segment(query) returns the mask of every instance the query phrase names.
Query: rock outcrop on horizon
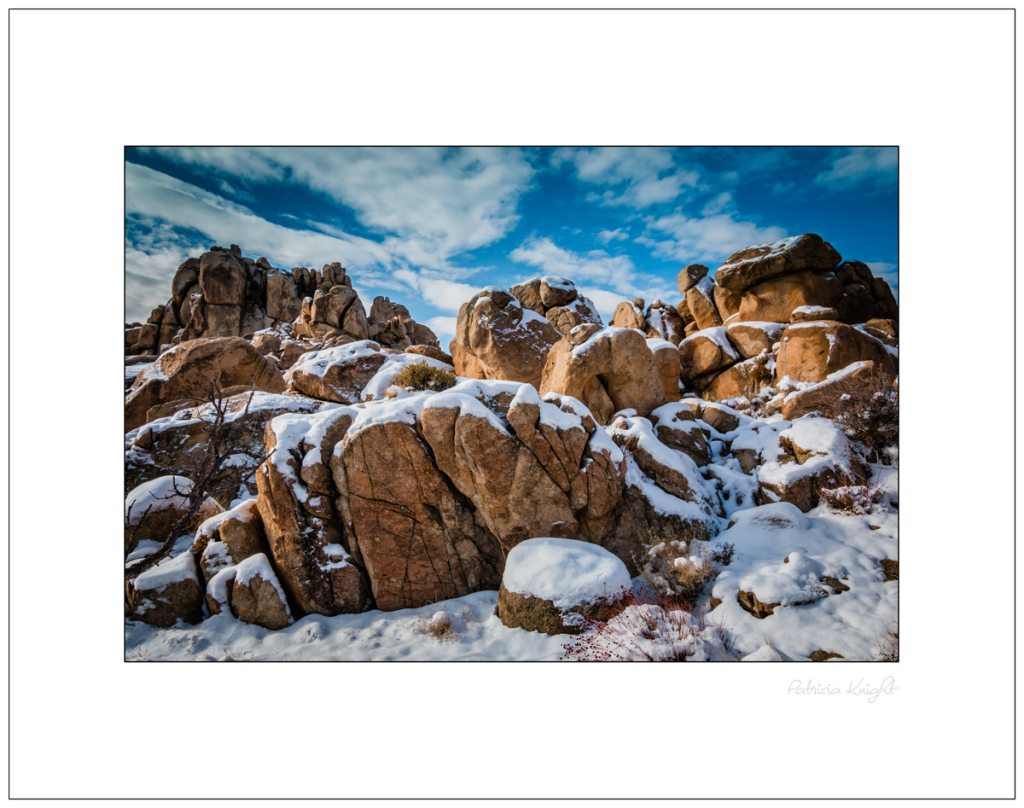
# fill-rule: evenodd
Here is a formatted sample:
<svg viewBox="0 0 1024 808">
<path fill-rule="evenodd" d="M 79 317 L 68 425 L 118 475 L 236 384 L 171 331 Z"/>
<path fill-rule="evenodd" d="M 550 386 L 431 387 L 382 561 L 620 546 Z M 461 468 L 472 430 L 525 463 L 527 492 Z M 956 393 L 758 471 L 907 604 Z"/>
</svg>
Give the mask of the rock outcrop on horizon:
<svg viewBox="0 0 1024 808">
<path fill-rule="evenodd" d="M 288 271 L 272 267 L 266 258 L 245 258 L 237 244 L 227 248 L 215 246 L 201 256 L 187 259 L 178 267 L 171 284 L 171 299 L 164 306 L 154 309 L 145 324 L 126 325 L 125 341 L 126 355 L 157 354 L 166 346 L 199 338 L 249 336 L 287 324 L 291 336 L 318 339 L 375 340 L 398 351 L 416 345 L 439 346 L 437 337 L 427 326 L 414 322 L 407 308 L 384 297 L 375 297 L 368 315 L 344 267 L 338 262 L 324 265 L 322 271 L 299 266 Z"/>
</svg>

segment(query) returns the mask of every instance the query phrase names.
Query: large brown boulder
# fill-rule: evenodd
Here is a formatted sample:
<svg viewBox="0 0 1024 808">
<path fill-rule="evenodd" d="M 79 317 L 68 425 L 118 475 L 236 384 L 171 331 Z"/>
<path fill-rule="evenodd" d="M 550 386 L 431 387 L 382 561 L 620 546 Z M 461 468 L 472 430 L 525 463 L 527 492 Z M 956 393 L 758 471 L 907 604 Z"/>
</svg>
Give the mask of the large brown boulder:
<svg viewBox="0 0 1024 808">
<path fill-rule="evenodd" d="M 820 409 L 827 404 L 835 402 L 842 394 L 842 389 L 845 384 L 864 382 L 876 375 L 879 366 L 874 362 L 869 360 L 854 363 L 832 374 L 831 377 L 809 388 L 789 393 L 784 400 L 781 412 L 784 419 L 790 421 Z"/>
<path fill-rule="evenodd" d="M 699 330 L 721 326 L 723 319 L 716 306 L 714 296 L 715 285 L 710 278 L 704 277 L 686 292 L 686 303 Z"/>
<path fill-rule="evenodd" d="M 739 309 L 739 321 L 789 322 L 795 309 L 806 306 L 834 307 L 843 296 L 843 287 L 833 273 L 817 273 L 808 271 L 776 278 L 752 286 L 743 294 Z"/>
<path fill-rule="evenodd" d="M 538 458 L 538 454 L 552 466 L 556 464 L 546 454 L 553 446 L 539 436 L 531 435 L 526 425 L 530 415 L 514 406 L 507 412 L 510 423 L 519 422 L 529 442 L 529 446 L 507 431 L 499 418 L 476 399 L 462 393 L 448 392 L 430 397 L 421 414 L 423 435 L 433 452 L 437 467 L 475 507 L 477 515 L 506 551 L 525 539 L 540 535 L 575 538 L 577 526 L 567 494 L 570 480 L 562 480 L 564 488 L 556 483 Z M 578 434 L 548 435 L 560 446 L 565 464 L 559 471 L 567 473 L 577 447 L 581 453 L 587 437 L 580 426 Z M 576 465 L 571 471 L 574 477 L 579 472 Z M 558 411 L 565 422 L 570 417 Z"/>
<path fill-rule="evenodd" d="M 180 265 L 172 281 L 172 298 L 175 305 L 180 306 L 187 296 L 189 292 L 199 281 L 199 275 L 201 264 L 200 259 L 194 258 L 189 258 Z"/>
<path fill-rule="evenodd" d="M 173 558 L 166 558 L 136 578 L 130 588 L 131 596 L 131 618 L 153 626 L 166 628 L 172 626 L 179 620 L 189 624 L 199 623 L 203 618 L 202 606 L 205 600 L 192 554 L 187 552 Z"/>
<path fill-rule="evenodd" d="M 495 287 L 487 287 L 461 306 L 457 322 L 456 335 L 450 349 L 457 375 L 465 377 L 524 382 L 539 387 L 548 352 L 559 339 L 560 334 L 547 319 L 526 308 L 511 294 Z"/>
<path fill-rule="evenodd" d="M 202 331 L 203 335 L 207 337 L 224 337 L 239 336 L 242 323 L 242 310 L 240 306 L 230 305 L 217 305 L 207 302 L 202 309 L 205 320 Z"/>
<path fill-rule="evenodd" d="M 605 329 L 590 324 L 579 326 L 555 345 L 548 354 L 540 389 L 542 395 L 551 392 L 573 397 L 582 401 L 599 423 L 606 424 L 617 410 L 632 408 L 643 416 L 665 403 L 665 392 L 654 356 L 644 337 L 634 330 L 611 327 Z"/>
<path fill-rule="evenodd" d="M 603 324 L 593 302 L 589 298 L 579 295 L 572 301 L 564 306 L 550 308 L 545 312 L 545 316 L 561 335 L 568 334 L 575 326 L 587 323 Z"/>
<path fill-rule="evenodd" d="M 746 248 L 734 254 L 716 271 L 715 278 L 717 284 L 733 292 L 742 292 L 759 283 L 778 276 L 809 270 L 832 270 L 841 262 L 841 257 L 831 245 L 815 234 L 804 234 L 769 244 Z"/>
<path fill-rule="evenodd" d="M 650 419 L 655 429 L 658 440 L 669 448 L 686 454 L 699 466 L 706 466 L 711 460 L 710 447 L 701 428 L 697 424 L 695 415 L 687 405 L 680 402 L 673 402 L 665 405 L 652 412 Z"/>
<path fill-rule="evenodd" d="M 514 296 L 518 299 L 523 307 L 542 315 L 546 313 L 547 308 L 541 298 L 540 294 L 541 278 L 534 278 L 528 281 L 512 286 L 509 291 Z"/>
<path fill-rule="evenodd" d="M 240 306 L 245 302 L 246 282 L 246 273 L 243 264 L 233 253 L 221 251 L 212 251 L 203 254 L 200 260 L 199 285 L 205 302 L 210 305 Z"/>
<path fill-rule="evenodd" d="M 380 419 L 357 425 L 345 439 L 340 456 L 331 456 L 331 468 L 351 526 L 352 553 L 364 563 L 377 608 L 386 611 L 417 607 L 487 589 L 498 588 L 504 556 L 496 538 L 476 521 L 470 505 L 433 463 L 426 444 L 417 433 L 413 413 L 403 409 L 410 399 L 372 405 Z"/>
<path fill-rule="evenodd" d="M 779 381 L 786 376 L 801 382 L 820 382 L 825 380 L 829 375 L 858 361 L 874 361 L 880 371 L 895 375 L 896 367 L 888 347 L 878 340 L 848 325 L 837 322 L 825 321 L 792 325 L 784 331 L 783 340 L 776 362 L 776 377 Z"/>
<path fill-rule="evenodd" d="M 656 367 L 664 390 L 666 402 L 678 401 L 680 394 L 680 376 L 681 372 L 680 355 L 678 348 L 670 342 L 660 338 L 654 337 L 647 340 L 648 346 L 651 350 L 654 357 Z"/>
<path fill-rule="evenodd" d="M 639 307 L 636 302 L 628 301 L 622 301 L 617 305 L 609 324 L 620 328 L 639 329 L 646 332 L 647 325 L 642 308 L 642 303 Z"/>
<path fill-rule="evenodd" d="M 680 343 L 679 348 L 682 376 L 690 381 L 740 361 L 741 357 L 729 339 L 725 328 L 720 326 L 700 331 L 688 337 Z"/>
<path fill-rule="evenodd" d="M 255 385 L 256 389 L 274 393 L 284 392 L 286 385 L 278 369 L 244 339 L 234 338 L 197 339 L 183 342 L 161 355 L 152 366 L 138 375 L 125 401 L 125 424 L 126 432 L 144 424 L 148 409 L 164 402 L 187 398 L 207 399 L 215 380 L 222 389 L 237 385 Z"/>
<path fill-rule="evenodd" d="M 547 276 L 542 278 L 539 288 L 539 293 L 541 301 L 546 308 L 564 307 L 577 298 L 577 291 L 572 281 L 556 276 Z"/>
<path fill-rule="evenodd" d="M 770 356 L 765 355 L 734 364 L 715 376 L 703 390 L 702 395 L 706 400 L 713 401 L 755 396 L 759 391 L 771 383 L 773 375 L 770 365 Z"/>
<path fill-rule="evenodd" d="M 302 301 L 293 274 L 279 271 L 267 272 L 266 283 L 266 314 L 272 319 L 281 321 L 290 322 L 296 319 L 300 314 Z"/>
<path fill-rule="evenodd" d="M 729 340 L 735 347 L 744 359 L 749 359 L 757 356 L 766 350 L 771 352 L 773 345 L 781 340 L 782 335 L 787 325 L 783 323 L 759 322 L 735 322 L 726 326 L 726 332 Z"/>
<path fill-rule="evenodd" d="M 716 284 L 713 289 L 713 297 L 716 308 L 724 323 L 739 314 L 743 297 L 742 293 L 730 290 Z"/>
<path fill-rule="evenodd" d="M 255 554 L 237 565 L 230 597 L 230 606 L 232 611 L 241 622 L 258 625 L 269 630 L 278 630 L 284 628 L 294 622 L 283 590 L 266 556 L 262 554 Z"/>
<path fill-rule="evenodd" d="M 272 420 L 266 430 L 266 448 L 273 452 L 257 473 L 258 507 L 279 579 L 300 614 L 312 613 L 330 615 L 361 612 L 373 606 L 367 579 L 349 539 L 343 520 L 335 508 L 334 501 L 338 492 L 329 464 L 335 448 L 359 412 L 344 406 L 315 415 L 283 415 Z"/>
<path fill-rule="evenodd" d="M 305 353 L 285 374 L 284 379 L 291 388 L 305 395 L 319 400 L 336 402 L 345 404 L 358 402 L 363 390 L 388 359 L 377 343 L 370 341 L 359 341 L 319 351 Z"/>
<path fill-rule="evenodd" d="M 323 324 L 343 331 L 358 340 L 369 339 L 369 325 L 364 308 L 355 290 L 350 286 L 335 285 L 326 292 L 318 291 L 314 297 L 311 308 L 311 316 L 314 323 Z"/>
<path fill-rule="evenodd" d="M 677 282 L 678 288 L 681 294 L 686 295 L 687 291 L 708 274 L 709 268 L 706 266 L 698 264 L 690 264 L 679 271 L 677 278 Z"/>
<path fill-rule="evenodd" d="M 125 498 L 125 553 L 130 553 L 142 542 L 152 542 L 163 543 L 169 536 L 173 528 L 188 511 L 188 500 L 194 484 L 186 476 L 165 475 L 154 477 L 133 487 Z M 205 497 L 198 513 L 186 527 L 186 532 L 194 531 L 205 520 L 222 512 L 223 508 L 212 497 Z"/>
<path fill-rule="evenodd" d="M 632 583 L 626 565 L 609 551 L 592 544 L 542 536 L 522 544 L 509 553 L 499 593 L 498 615 L 505 626 L 554 635 L 580 633 L 586 625 L 585 619 L 608 620 L 612 614 L 612 607 L 629 592 Z"/>
</svg>

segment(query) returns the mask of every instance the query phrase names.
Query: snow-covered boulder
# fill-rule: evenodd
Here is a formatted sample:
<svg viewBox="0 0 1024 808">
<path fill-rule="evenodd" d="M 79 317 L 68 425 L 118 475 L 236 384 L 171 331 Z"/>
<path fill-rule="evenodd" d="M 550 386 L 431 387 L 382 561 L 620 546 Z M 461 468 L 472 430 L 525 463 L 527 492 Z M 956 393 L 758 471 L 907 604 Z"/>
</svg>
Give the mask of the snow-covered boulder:
<svg viewBox="0 0 1024 808">
<path fill-rule="evenodd" d="M 497 287 L 487 287 L 461 306 L 456 325 L 456 335 L 449 348 L 457 374 L 462 377 L 524 382 L 539 387 L 548 351 L 562 336 L 545 317 L 526 307 L 510 293 Z"/>
<path fill-rule="evenodd" d="M 269 552 L 256 499 L 250 499 L 239 503 L 236 507 L 213 516 L 202 523 L 196 533 L 195 545 L 196 551 L 201 552 L 200 565 L 205 579 L 209 581 L 224 567 L 236 565 L 245 559 L 256 554 Z"/>
<path fill-rule="evenodd" d="M 283 589 L 266 556 L 261 553 L 249 557 L 236 566 L 230 598 L 231 610 L 240 621 L 260 626 L 272 630 L 278 630 L 294 622 Z"/>
<path fill-rule="evenodd" d="M 712 373 L 738 361 L 742 358 L 728 337 L 726 327 L 718 326 L 699 331 L 685 338 L 679 345 L 680 358 L 682 374 L 688 381 Z"/>
<path fill-rule="evenodd" d="M 690 407 L 681 402 L 672 402 L 658 408 L 651 413 L 650 420 L 656 431 L 658 440 L 669 448 L 685 453 L 699 466 L 706 466 L 710 460 L 710 449 L 703 432 L 696 422 L 696 417 Z"/>
<path fill-rule="evenodd" d="M 806 513 L 818 504 L 820 489 L 859 484 L 866 476 L 866 471 L 842 431 L 829 419 L 805 416 L 793 422 L 789 428 L 779 433 L 780 454 L 774 459 L 763 464 L 758 474 L 760 499 L 763 503 L 786 502 L 793 504 Z"/>
<path fill-rule="evenodd" d="M 815 234 L 803 234 L 768 244 L 748 247 L 732 255 L 716 271 L 715 280 L 719 285 L 734 291 L 743 291 L 770 278 L 807 270 L 832 270 L 841 262 L 841 257 L 831 245 Z"/>
<path fill-rule="evenodd" d="M 182 476 L 169 475 L 155 478 L 133 489 L 125 499 L 125 553 L 130 553 L 142 542 L 162 543 L 169 535 L 172 528 L 187 511 L 187 501 L 193 487 L 192 481 Z M 199 512 L 191 524 L 186 526 L 191 531 L 202 521 L 223 511 L 222 507 L 210 497 L 205 497 Z"/>
<path fill-rule="evenodd" d="M 285 380 L 294 390 L 316 399 L 348 404 L 358 402 L 364 389 L 389 358 L 381 349 L 378 343 L 368 340 L 363 340 L 319 351 L 305 353 L 285 374 Z"/>
<path fill-rule="evenodd" d="M 554 635 L 579 633 L 585 624 L 583 618 L 607 619 L 611 608 L 632 586 L 626 565 L 613 554 L 599 546 L 581 541 L 542 537 L 525 541 L 515 547 L 508 555 L 499 593 L 498 614 L 505 626 Z"/>
<path fill-rule="evenodd" d="M 898 351 L 866 333 L 843 323 L 831 321 L 800 322 L 790 326 L 783 333 L 783 345 L 777 358 L 776 377 L 788 376 L 794 381 L 815 383 L 823 381 L 831 374 L 858 361 L 874 361 L 881 370 L 895 376 Z"/>
<path fill-rule="evenodd" d="M 645 336 L 637 330 L 612 326 L 602 329 L 594 324 L 584 324 L 576 327 L 553 347 L 548 354 L 540 389 L 542 395 L 552 392 L 573 397 L 583 402 L 600 424 L 607 424 L 615 412 L 631 407 L 644 416 L 665 402 L 665 393 L 657 363 Z"/>
<path fill-rule="evenodd" d="M 276 366 L 260 354 L 250 343 L 239 337 L 211 339 L 197 339 L 184 342 L 165 352 L 148 368 L 138 375 L 125 401 L 125 429 L 129 431 L 143 425 L 150 408 L 166 402 L 189 398 L 205 399 L 214 379 L 224 389 L 237 385 L 254 385 L 256 389 L 274 393 L 284 392 L 286 385 Z"/>
<path fill-rule="evenodd" d="M 178 619 L 194 625 L 202 620 L 204 598 L 193 556 L 189 551 L 172 558 L 166 558 L 136 578 L 131 589 L 131 617 L 153 626 L 164 627 L 173 626 Z"/>
<path fill-rule="evenodd" d="M 722 326 L 723 320 L 717 308 L 714 297 L 715 282 L 710 277 L 703 277 L 685 292 L 686 303 L 699 330 L 703 330 Z"/>
</svg>

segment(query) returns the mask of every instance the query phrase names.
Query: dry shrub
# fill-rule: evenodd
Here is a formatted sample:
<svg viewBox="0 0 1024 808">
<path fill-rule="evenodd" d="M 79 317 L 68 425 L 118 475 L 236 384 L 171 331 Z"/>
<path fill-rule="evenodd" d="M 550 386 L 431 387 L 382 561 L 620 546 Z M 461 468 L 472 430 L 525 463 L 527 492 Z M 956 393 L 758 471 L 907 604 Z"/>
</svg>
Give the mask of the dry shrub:
<svg viewBox="0 0 1024 808">
<path fill-rule="evenodd" d="M 819 497 L 836 510 L 860 514 L 870 514 L 886 500 L 886 493 L 884 489 L 877 485 L 870 483 L 862 485 L 845 486 L 832 489 L 823 488 L 819 490 Z"/>
<path fill-rule="evenodd" d="M 673 598 L 657 595 L 627 592 L 613 608 L 613 615 L 605 622 L 585 618 L 585 631 L 571 643 L 564 645 L 564 659 L 576 661 L 689 661 L 734 660 L 732 636 L 722 626 L 707 623 L 704 610 L 694 614 L 690 607 Z"/>
<path fill-rule="evenodd" d="M 885 626 L 884 632 L 879 638 L 879 649 L 875 653 L 874 658 L 879 661 L 895 662 L 899 662 L 899 648 L 898 623 L 894 621 Z"/>
<path fill-rule="evenodd" d="M 393 385 L 403 388 L 418 390 L 442 391 L 451 388 L 456 384 L 457 378 L 455 373 L 429 365 L 425 362 L 418 362 L 407 366 L 393 379 Z"/>
<path fill-rule="evenodd" d="M 726 543 L 709 550 L 707 539 L 694 528 L 681 539 L 658 541 L 649 531 L 647 543 L 641 544 L 640 550 L 634 553 L 634 561 L 640 573 L 652 588 L 663 596 L 677 599 L 684 603 L 694 604 L 707 584 L 714 581 L 722 567 L 728 565 L 733 558 L 734 545 Z"/>
<path fill-rule="evenodd" d="M 877 462 L 883 462 L 882 450 L 898 444 L 899 417 L 898 394 L 893 388 L 894 377 L 888 373 L 883 372 L 864 380 L 846 379 L 835 384 L 836 394 L 818 408 L 821 413 L 841 426 L 847 436 L 859 442 L 871 450 Z"/>
</svg>

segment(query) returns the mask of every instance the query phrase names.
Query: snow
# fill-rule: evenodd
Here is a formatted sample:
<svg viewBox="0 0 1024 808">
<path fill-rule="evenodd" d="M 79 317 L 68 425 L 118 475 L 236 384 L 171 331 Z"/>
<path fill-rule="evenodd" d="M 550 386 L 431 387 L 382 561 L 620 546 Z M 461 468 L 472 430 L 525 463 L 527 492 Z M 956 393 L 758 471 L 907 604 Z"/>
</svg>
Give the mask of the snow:
<svg viewBox="0 0 1024 808">
<path fill-rule="evenodd" d="M 469 415 L 484 419 L 500 433 L 512 437 L 506 424 L 500 417 L 476 398 L 463 392 L 457 392 L 452 388 L 435 394 L 423 403 L 422 409 L 444 408 L 457 409 L 461 415 Z"/>
<path fill-rule="evenodd" d="M 646 341 L 648 346 L 652 353 L 655 353 L 660 350 L 669 350 L 675 353 L 678 353 L 678 347 L 667 340 L 655 337 L 656 338 L 648 338 Z"/>
<path fill-rule="evenodd" d="M 598 343 L 602 339 L 611 337 L 620 332 L 636 330 L 634 329 L 627 329 L 616 326 L 608 326 L 594 333 L 583 343 L 573 347 L 572 351 L 573 357 L 579 357 L 586 353 Z M 571 330 L 574 332 L 580 325 Z"/>
<path fill-rule="evenodd" d="M 625 481 L 626 485 L 636 487 L 656 512 L 663 516 L 675 516 L 685 521 L 698 521 L 706 523 L 714 522 L 714 517 L 709 516 L 699 504 L 682 500 L 664 491 L 643 473 L 632 456 L 626 456 L 627 469 Z"/>
<path fill-rule="evenodd" d="M 734 327 L 743 326 L 748 326 L 756 328 L 765 332 L 769 339 L 773 341 L 777 341 L 788 326 L 789 324 L 764 321 L 743 321 L 734 323 L 725 326 L 727 331 Z"/>
<path fill-rule="evenodd" d="M 207 588 L 207 593 L 220 607 L 224 611 L 229 613 L 229 602 L 230 598 L 228 585 L 233 583 L 238 568 L 234 566 L 229 566 L 216 573 L 208 583 Z"/>
<path fill-rule="evenodd" d="M 588 407 L 579 400 L 574 397 L 554 392 L 548 392 L 543 396 L 543 400 L 556 405 L 561 409 L 567 409 L 582 418 L 587 417 L 594 418 Z"/>
<path fill-rule="evenodd" d="M 127 496 L 125 502 L 125 517 L 131 525 L 136 525 L 148 508 L 151 514 L 170 508 L 183 509 L 187 506 L 187 498 L 192 489 L 193 483 L 188 478 L 178 475 L 158 477 L 135 488 Z"/>
<path fill-rule="evenodd" d="M 550 288 L 555 288 L 567 291 L 575 291 L 576 288 L 574 283 L 570 280 L 559 276 L 549 276 L 541 277 L 542 282 L 547 284 Z"/>
<path fill-rule="evenodd" d="M 538 407 L 540 412 L 539 423 L 549 426 L 557 430 L 568 431 L 574 429 L 583 429 L 581 417 L 571 412 L 562 411 L 556 404 L 544 401 L 532 385 L 524 384 L 519 390 L 511 402 L 510 409 L 518 405 L 534 405 Z"/>
<path fill-rule="evenodd" d="M 602 547 L 587 542 L 560 538 L 533 538 L 516 545 L 508 554 L 502 581 L 505 588 L 510 592 L 552 601 L 556 608 L 565 610 L 602 601 L 615 601 L 622 590 L 631 589 L 631 581 L 625 564 L 617 557 Z"/>
<path fill-rule="evenodd" d="M 623 461 L 624 455 L 620 448 L 616 445 L 603 427 L 597 426 L 591 434 L 588 444 L 588 448 L 591 454 L 597 454 L 603 452 L 607 454 L 611 462 L 617 465 Z"/>
<path fill-rule="evenodd" d="M 794 308 L 793 314 L 816 314 L 829 311 L 829 307 L 817 305 L 805 305 Z"/>
<path fill-rule="evenodd" d="M 357 408 L 358 415 L 349 428 L 346 434 L 347 441 L 368 427 L 383 423 L 394 421 L 414 426 L 424 405 L 436 394 L 428 391 L 414 393 L 407 397 L 368 403 Z"/>
<path fill-rule="evenodd" d="M 199 581 L 193 555 L 189 553 L 182 553 L 176 557 L 164 559 L 137 577 L 134 584 L 136 591 L 161 592 L 169 586 L 176 583 L 187 580 L 194 580 L 198 586 Z"/>
<path fill-rule="evenodd" d="M 691 288 L 695 289 L 699 292 L 714 306 L 714 301 L 713 292 L 715 284 L 712 278 L 705 276 Z"/>
<path fill-rule="evenodd" d="M 802 238 L 802 234 L 784 239 L 780 241 L 754 247 L 749 247 L 743 251 L 756 250 L 767 250 L 767 252 L 750 258 L 744 259 L 734 262 L 722 264 L 716 272 L 720 272 L 724 270 L 730 270 L 741 266 L 745 264 L 760 261 L 778 255 L 795 245 Z"/>
<path fill-rule="evenodd" d="M 158 629 L 135 620 L 126 620 L 126 659 L 231 660 L 354 660 L 482 661 L 487 660 L 559 660 L 563 654 L 563 644 L 571 640 L 570 635 L 550 635 L 505 627 L 495 614 L 498 592 L 484 591 L 419 608 L 385 613 L 376 610 L 360 614 L 335 616 L 307 615 L 279 632 L 240 622 L 228 612 L 211 617 L 197 626 Z M 451 627 L 443 643 L 420 630 L 420 626 L 442 610 L 448 615 Z"/>
</svg>

